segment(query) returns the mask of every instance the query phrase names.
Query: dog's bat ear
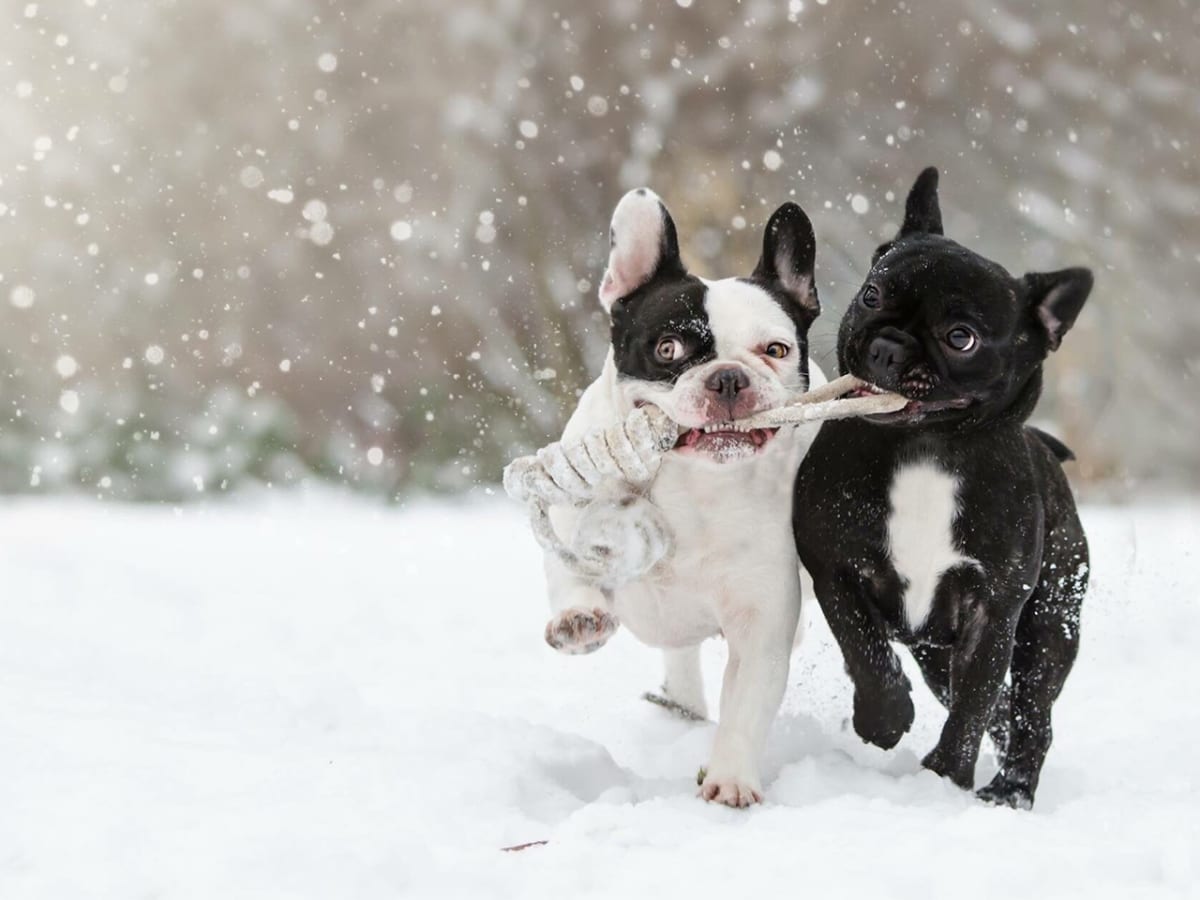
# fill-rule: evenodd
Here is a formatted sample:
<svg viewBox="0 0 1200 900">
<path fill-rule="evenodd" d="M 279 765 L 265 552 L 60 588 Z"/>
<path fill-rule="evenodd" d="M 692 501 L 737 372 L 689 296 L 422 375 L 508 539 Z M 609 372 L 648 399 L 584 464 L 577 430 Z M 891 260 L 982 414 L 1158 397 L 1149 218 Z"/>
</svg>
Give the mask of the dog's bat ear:
<svg viewBox="0 0 1200 900">
<path fill-rule="evenodd" d="M 1073 325 L 1093 287 L 1093 277 L 1091 271 L 1085 268 L 1070 268 L 1046 273 L 1027 273 L 1022 280 L 1029 306 L 1047 337 L 1049 351 L 1054 351 L 1058 349 L 1065 334 Z"/>
<path fill-rule="evenodd" d="M 944 234 L 937 190 L 938 186 L 939 174 L 936 167 L 927 167 L 917 178 L 907 197 L 904 221 L 897 236 L 904 237 L 912 234 L 925 233 L 940 235 Z"/>
<path fill-rule="evenodd" d="M 606 311 L 611 311 L 614 304 L 635 292 L 657 275 L 671 273 L 683 275 L 685 271 L 681 261 L 676 228 L 668 211 L 656 194 L 647 188 L 638 188 L 627 193 L 620 201 L 614 211 L 610 227 L 610 254 L 606 271 L 599 292 L 600 302 Z"/>
<path fill-rule="evenodd" d="M 814 279 L 816 243 L 815 234 L 809 218 L 798 204 L 788 202 L 777 208 L 768 222 L 764 233 L 762 254 L 752 274 L 753 278 L 776 284 L 814 319 L 820 313 L 820 305 Z"/>
</svg>

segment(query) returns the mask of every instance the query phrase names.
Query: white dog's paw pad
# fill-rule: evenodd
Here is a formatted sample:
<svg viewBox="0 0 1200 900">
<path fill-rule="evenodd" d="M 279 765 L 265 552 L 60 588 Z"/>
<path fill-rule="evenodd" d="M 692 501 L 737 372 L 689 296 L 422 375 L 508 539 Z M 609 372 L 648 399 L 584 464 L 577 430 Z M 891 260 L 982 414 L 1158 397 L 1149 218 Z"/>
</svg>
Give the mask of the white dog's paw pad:
<svg viewBox="0 0 1200 900">
<path fill-rule="evenodd" d="M 708 802 L 714 802 L 737 808 L 745 808 L 763 801 L 763 795 L 760 787 L 749 779 L 735 776 L 716 776 L 706 773 L 700 785 L 699 795 Z"/>
<path fill-rule="evenodd" d="M 547 625 L 545 631 L 545 642 L 560 652 L 576 655 L 590 653 L 600 648 L 617 630 L 619 623 L 613 615 L 602 609 L 596 608 L 591 610 L 577 609 L 568 609 L 553 617 Z"/>
</svg>

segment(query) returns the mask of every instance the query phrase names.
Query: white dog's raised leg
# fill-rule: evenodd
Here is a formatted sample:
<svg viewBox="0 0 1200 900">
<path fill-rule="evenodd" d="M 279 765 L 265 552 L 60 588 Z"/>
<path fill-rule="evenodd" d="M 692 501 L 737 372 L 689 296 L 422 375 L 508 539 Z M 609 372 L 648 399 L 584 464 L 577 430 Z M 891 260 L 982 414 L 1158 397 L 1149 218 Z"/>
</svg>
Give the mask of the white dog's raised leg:
<svg viewBox="0 0 1200 900">
<path fill-rule="evenodd" d="M 707 718 L 707 707 L 700 663 L 700 644 L 688 647 L 665 649 L 663 653 L 664 669 L 664 681 L 660 692 L 648 692 L 643 696 L 646 700 L 666 708 L 688 719 L 702 720 Z"/>
<path fill-rule="evenodd" d="M 791 650 L 799 613 L 798 590 L 796 600 L 777 610 L 744 611 L 734 627 L 724 629 L 729 646 L 729 659 L 723 684 L 719 722 L 711 758 L 699 790 L 702 798 L 731 806 L 744 807 L 762 800 L 762 789 L 759 769 L 768 731 L 785 693 Z"/>
<path fill-rule="evenodd" d="M 670 552 L 672 538 L 660 512 L 646 499 L 632 495 L 596 499 L 581 509 L 556 509 L 551 511 L 552 522 L 558 534 L 571 534 L 570 543 L 574 551 L 598 575 L 595 582 L 585 580 L 570 570 L 563 560 L 548 554 L 546 560 L 547 581 L 553 615 L 545 630 L 547 644 L 562 652 L 572 654 L 590 653 L 602 646 L 616 631 L 619 625 L 613 610 L 612 592 L 646 573 Z"/>
<path fill-rule="evenodd" d="M 595 586 L 582 581 L 569 571 L 557 559 L 546 557 L 547 584 L 552 615 L 545 628 L 544 636 L 547 644 L 560 652 L 570 655 L 580 655 L 593 652 L 605 644 L 617 631 L 619 624 L 612 608 L 611 597 Z"/>
</svg>

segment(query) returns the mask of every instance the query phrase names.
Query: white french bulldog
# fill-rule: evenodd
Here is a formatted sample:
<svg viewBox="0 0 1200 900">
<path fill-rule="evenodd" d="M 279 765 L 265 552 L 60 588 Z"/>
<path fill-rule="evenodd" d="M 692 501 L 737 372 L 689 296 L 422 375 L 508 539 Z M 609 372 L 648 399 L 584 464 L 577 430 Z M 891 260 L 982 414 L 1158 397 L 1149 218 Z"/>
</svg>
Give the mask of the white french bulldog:
<svg viewBox="0 0 1200 900">
<path fill-rule="evenodd" d="M 801 608 L 800 570 L 793 537 L 790 499 L 797 468 L 819 425 L 743 431 L 732 423 L 756 412 L 784 405 L 826 380 L 808 360 L 807 333 L 820 308 L 813 277 L 815 238 L 808 216 L 793 202 L 779 207 L 766 227 L 761 258 L 750 277 L 709 281 L 689 274 L 681 261 L 675 225 L 658 196 L 645 188 L 629 192 L 616 207 L 611 226 L 611 252 L 599 299 L 612 318 L 612 347 L 599 378 L 585 391 L 563 434 L 563 445 L 621 421 L 638 406 L 655 404 L 681 426 L 676 448 L 666 453 L 647 493 L 613 479 L 586 508 L 556 507 L 550 511 L 555 531 L 583 558 L 606 567 L 610 577 L 598 583 L 580 578 L 551 553 L 545 557 L 552 616 L 545 640 L 564 653 L 587 653 L 601 646 L 622 623 L 645 644 L 663 648 L 666 672 L 662 696 L 647 697 L 702 719 L 708 714 L 700 671 L 699 643 L 723 634 L 729 646 L 715 744 L 699 791 L 706 800 L 742 807 L 763 799 L 759 768 L 766 735 L 783 696 Z"/>
</svg>

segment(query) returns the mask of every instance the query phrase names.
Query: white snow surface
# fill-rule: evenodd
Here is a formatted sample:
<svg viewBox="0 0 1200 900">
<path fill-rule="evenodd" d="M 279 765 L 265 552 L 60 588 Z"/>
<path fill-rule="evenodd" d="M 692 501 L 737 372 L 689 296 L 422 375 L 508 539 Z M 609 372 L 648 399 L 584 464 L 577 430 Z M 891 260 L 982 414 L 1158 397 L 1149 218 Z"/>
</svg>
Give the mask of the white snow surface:
<svg viewBox="0 0 1200 900">
<path fill-rule="evenodd" d="M 809 632 L 794 657 L 788 693 L 769 742 L 764 805 L 741 812 L 698 800 L 693 776 L 706 757 L 715 726 L 683 722 L 638 698 L 658 680 L 658 655 L 622 632 L 594 656 L 562 657 L 544 645 L 545 603 L 539 552 L 516 505 L 493 498 L 388 509 L 336 496 L 171 509 L 55 501 L 6 501 L 0 515 L 5 593 L 0 619 L 0 898 L 17 898 L 777 897 L 1184 897 L 1200 891 L 1200 702 L 1200 581 L 1196 567 L 1200 522 L 1195 502 L 1084 510 L 1095 561 L 1079 662 L 1055 711 L 1056 735 L 1033 813 L 991 808 L 919 768 L 945 717 L 905 657 L 918 700 L 916 726 L 892 753 L 867 747 L 849 730 L 850 688 L 816 603 L 806 603 Z M 705 672 L 714 704 L 725 648 L 706 644 Z M 985 748 L 976 783 L 988 780 L 995 764 Z M 533 841 L 549 842 L 515 853 L 499 848 Z"/>
</svg>

